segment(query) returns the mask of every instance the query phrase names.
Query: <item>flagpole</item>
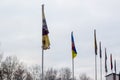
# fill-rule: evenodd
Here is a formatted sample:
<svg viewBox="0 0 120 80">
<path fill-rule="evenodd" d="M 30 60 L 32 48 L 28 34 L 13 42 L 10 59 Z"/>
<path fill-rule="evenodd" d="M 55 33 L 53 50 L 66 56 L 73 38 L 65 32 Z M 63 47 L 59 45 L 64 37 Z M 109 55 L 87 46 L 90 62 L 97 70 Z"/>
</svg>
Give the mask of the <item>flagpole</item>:
<svg viewBox="0 0 120 80">
<path fill-rule="evenodd" d="M 101 80 L 102 80 L 102 59 L 100 57 L 100 68 Z"/>
<path fill-rule="evenodd" d="M 71 80 L 74 80 L 74 59 L 72 59 L 72 73 L 73 79 Z"/>
<path fill-rule="evenodd" d="M 42 47 L 42 80 L 44 80 L 44 51 Z"/>
<path fill-rule="evenodd" d="M 115 75 L 117 71 L 115 70 L 117 70 L 116 67 L 116 58 L 114 61 L 114 65 Z"/>
<path fill-rule="evenodd" d="M 106 75 L 106 80 L 107 80 L 107 71 L 105 75 Z"/>
<path fill-rule="evenodd" d="M 95 57 L 95 80 L 97 80 L 97 63 L 96 54 Z"/>
<path fill-rule="evenodd" d="M 116 80 L 116 58 L 114 61 L 114 65 L 115 75 L 115 80 Z"/>
<path fill-rule="evenodd" d="M 107 71 L 108 73 L 107 68 L 107 58 L 106 47 L 105 49 L 105 72 L 106 74 L 105 75 L 107 76 Z"/>
<path fill-rule="evenodd" d="M 44 11 L 44 4 L 42 4 L 42 80 L 44 80 L 45 79 L 44 74 L 44 50 L 50 49 L 50 43 L 48 33 L 49 35 L 49 30 L 48 30 L 46 21 Z"/>
<path fill-rule="evenodd" d="M 119 80 L 120 80 L 120 71 L 119 73 Z"/>
<path fill-rule="evenodd" d="M 111 71 L 113 74 L 113 67 L 112 58 L 112 54 L 110 54 L 110 59 L 111 67 Z"/>
<path fill-rule="evenodd" d="M 97 54 L 97 45 L 96 34 L 96 30 L 94 30 L 94 41 L 95 53 L 95 80 L 97 80 L 97 58 L 96 60 Z"/>
<path fill-rule="evenodd" d="M 116 80 L 116 60 L 114 60 L 114 64 L 115 74 L 115 80 Z"/>
<path fill-rule="evenodd" d="M 72 46 L 72 77 L 73 79 L 71 80 L 74 80 L 74 59 L 77 55 L 77 52 L 75 46 L 73 35 L 73 32 L 71 32 L 71 36 Z"/>
<path fill-rule="evenodd" d="M 99 42 L 99 47 L 100 59 L 100 80 L 102 80 L 102 53 L 101 46 L 101 42 Z"/>
<path fill-rule="evenodd" d="M 43 40 L 43 32 L 44 34 L 43 29 L 44 22 L 43 24 L 44 14 L 44 4 L 42 4 L 42 80 L 44 80 L 44 52 L 43 45 L 44 47 Z"/>
<path fill-rule="evenodd" d="M 107 71 L 105 74 L 105 80 L 107 80 Z"/>
</svg>

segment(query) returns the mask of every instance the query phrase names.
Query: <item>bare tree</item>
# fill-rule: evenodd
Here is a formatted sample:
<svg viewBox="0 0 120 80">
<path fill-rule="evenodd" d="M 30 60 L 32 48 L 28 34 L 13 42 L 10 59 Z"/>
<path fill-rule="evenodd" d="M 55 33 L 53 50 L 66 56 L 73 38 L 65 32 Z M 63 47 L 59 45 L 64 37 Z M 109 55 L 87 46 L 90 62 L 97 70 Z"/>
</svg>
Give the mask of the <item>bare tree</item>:
<svg viewBox="0 0 120 80">
<path fill-rule="evenodd" d="M 45 76 L 45 80 L 55 80 L 57 75 L 57 70 L 56 70 L 52 68 L 51 68 L 47 70 Z"/>
<path fill-rule="evenodd" d="M 82 74 L 79 76 L 80 80 L 93 80 L 85 74 Z"/>
<path fill-rule="evenodd" d="M 34 80 L 41 80 L 41 67 L 38 65 L 34 65 L 36 66 L 32 66 L 29 71 L 31 72 L 33 79 Z"/>
<path fill-rule="evenodd" d="M 71 72 L 69 68 L 63 68 L 60 70 L 60 74 L 61 80 L 71 80 Z"/>
<path fill-rule="evenodd" d="M 14 73 L 16 68 L 18 64 L 18 62 L 17 57 L 10 57 L 12 56 L 8 57 L 5 59 L 6 60 L 2 62 L 1 66 L 3 71 L 4 77 L 5 78 L 8 80 L 12 80 L 13 76 L 13 72 Z"/>
<path fill-rule="evenodd" d="M 0 80 L 3 80 L 3 72 L 1 66 L 1 65 L 3 54 L 0 54 Z"/>
<path fill-rule="evenodd" d="M 3 54 L 4 53 L 0 52 L 0 66 L 2 61 L 3 55 Z"/>
<path fill-rule="evenodd" d="M 25 79 L 25 75 L 26 69 L 25 69 L 23 64 L 21 64 L 23 63 L 19 64 L 17 68 L 13 74 L 13 80 L 24 80 Z"/>
<path fill-rule="evenodd" d="M 32 77 L 31 73 L 27 72 L 25 80 L 34 80 Z"/>
</svg>

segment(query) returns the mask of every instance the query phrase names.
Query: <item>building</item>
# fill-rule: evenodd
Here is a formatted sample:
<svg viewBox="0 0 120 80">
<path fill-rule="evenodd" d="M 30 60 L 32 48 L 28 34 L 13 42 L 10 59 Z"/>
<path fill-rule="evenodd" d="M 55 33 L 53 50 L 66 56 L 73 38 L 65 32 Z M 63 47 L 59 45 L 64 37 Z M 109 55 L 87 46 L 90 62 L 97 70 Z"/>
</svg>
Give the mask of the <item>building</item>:
<svg viewBox="0 0 120 80">
<path fill-rule="evenodd" d="M 120 75 L 115 73 L 110 73 L 112 74 L 108 74 L 106 77 L 106 80 L 120 80 Z"/>
</svg>

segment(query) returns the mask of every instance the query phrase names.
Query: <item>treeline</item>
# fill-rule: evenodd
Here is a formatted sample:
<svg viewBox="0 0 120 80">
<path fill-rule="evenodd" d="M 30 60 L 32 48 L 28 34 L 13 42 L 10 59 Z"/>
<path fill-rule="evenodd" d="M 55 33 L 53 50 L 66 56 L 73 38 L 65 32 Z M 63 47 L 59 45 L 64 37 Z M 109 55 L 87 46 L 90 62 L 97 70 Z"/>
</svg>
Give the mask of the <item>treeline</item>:
<svg viewBox="0 0 120 80">
<path fill-rule="evenodd" d="M 6 57 L 3 61 L 3 57 L 4 56 L 0 55 L 0 80 L 41 80 L 42 77 L 41 72 L 41 67 L 39 65 L 35 65 L 30 67 L 25 66 L 22 62 L 18 62 L 20 61 L 16 58 L 18 57 L 12 56 Z M 71 70 L 68 68 L 63 68 L 59 70 L 53 69 L 54 68 L 50 68 L 48 69 L 44 72 L 44 76 L 45 80 L 72 80 Z M 78 80 L 91 80 L 91 78 L 87 76 L 85 75 L 87 74 L 82 74 L 80 75 Z M 74 80 L 76 80 L 75 78 Z"/>
</svg>

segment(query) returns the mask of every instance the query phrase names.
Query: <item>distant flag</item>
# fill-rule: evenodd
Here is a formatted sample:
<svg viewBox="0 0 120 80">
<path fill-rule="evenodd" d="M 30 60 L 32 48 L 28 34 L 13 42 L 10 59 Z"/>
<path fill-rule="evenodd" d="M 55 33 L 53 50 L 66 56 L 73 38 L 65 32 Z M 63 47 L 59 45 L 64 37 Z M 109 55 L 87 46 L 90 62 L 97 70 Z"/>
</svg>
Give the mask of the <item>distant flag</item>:
<svg viewBox="0 0 120 80">
<path fill-rule="evenodd" d="M 99 48 L 100 58 L 102 58 L 102 53 L 101 46 L 101 42 L 99 42 Z"/>
<path fill-rule="evenodd" d="M 77 52 L 75 46 L 73 35 L 73 32 L 71 32 L 71 36 L 72 46 L 72 56 L 73 60 L 77 55 Z"/>
<path fill-rule="evenodd" d="M 105 72 L 107 73 L 108 72 L 107 67 L 107 58 L 106 47 L 105 50 Z"/>
<path fill-rule="evenodd" d="M 97 45 L 96 34 L 96 30 L 94 30 L 94 41 L 95 53 L 97 56 Z"/>
<path fill-rule="evenodd" d="M 46 21 L 44 11 L 44 5 L 42 5 L 42 46 L 43 50 L 49 49 L 50 47 L 50 43 L 48 33 L 49 35 L 49 31 L 48 30 Z"/>
<path fill-rule="evenodd" d="M 116 60 L 114 60 L 114 68 L 116 74 Z"/>
<path fill-rule="evenodd" d="M 110 59 L 111 67 L 111 71 L 113 68 L 112 58 L 112 54 L 110 54 Z"/>
</svg>

